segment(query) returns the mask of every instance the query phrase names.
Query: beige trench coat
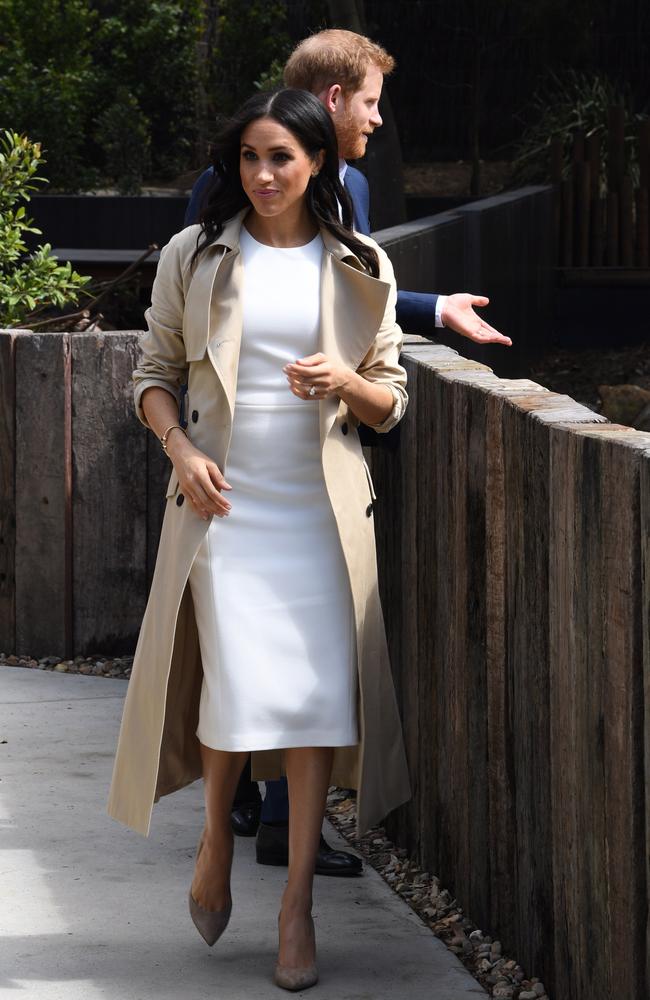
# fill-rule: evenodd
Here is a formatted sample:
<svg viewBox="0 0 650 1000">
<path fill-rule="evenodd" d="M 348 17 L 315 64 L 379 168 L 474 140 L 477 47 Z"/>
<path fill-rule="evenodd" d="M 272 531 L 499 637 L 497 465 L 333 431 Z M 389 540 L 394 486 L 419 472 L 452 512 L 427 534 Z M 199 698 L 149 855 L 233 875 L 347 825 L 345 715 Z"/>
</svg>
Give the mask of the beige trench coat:
<svg viewBox="0 0 650 1000">
<path fill-rule="evenodd" d="M 176 472 L 172 471 L 152 585 L 139 636 L 125 703 L 108 804 L 109 815 L 147 836 L 154 802 L 202 776 L 196 727 L 203 670 L 188 575 L 208 525 L 181 497 Z M 217 244 L 203 251 L 193 269 L 189 266 L 200 228 L 194 225 L 175 235 L 162 252 L 147 317 L 148 329 L 141 341 L 142 358 L 134 374 L 136 412 L 147 427 L 141 404 L 142 393 L 150 386 L 162 386 L 179 398 L 180 384 L 188 382 L 188 412 L 199 414 L 186 428 L 192 441 L 226 473 L 232 426 L 242 325 L 241 296 L 243 273 L 238 238 L 245 210 L 228 222 Z M 362 833 L 410 797 L 410 784 L 378 593 L 371 485 L 356 429 L 358 422 L 344 403 L 334 396 L 310 405 L 319 405 L 323 471 L 349 575 L 356 621 L 359 687 L 359 746 L 336 749 L 330 783 L 358 789 L 357 828 Z M 386 432 L 400 420 L 406 406 L 405 373 L 398 361 L 403 335 L 395 320 L 396 293 L 392 267 L 384 251 L 369 239 L 380 257 L 380 279 L 371 277 L 347 247 L 322 229 L 324 247 L 321 281 L 320 350 L 327 356 L 388 387 L 394 395 L 393 410 L 377 430 Z M 284 772 L 281 749 L 252 753 L 252 775 L 259 780 L 277 778 Z"/>
</svg>

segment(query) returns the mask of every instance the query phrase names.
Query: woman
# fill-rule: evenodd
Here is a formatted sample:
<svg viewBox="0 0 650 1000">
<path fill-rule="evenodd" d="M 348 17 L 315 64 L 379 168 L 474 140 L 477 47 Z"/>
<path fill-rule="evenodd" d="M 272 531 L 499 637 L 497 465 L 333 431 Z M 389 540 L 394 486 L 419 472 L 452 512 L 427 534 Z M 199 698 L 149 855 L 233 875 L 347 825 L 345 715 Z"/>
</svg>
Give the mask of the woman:
<svg viewBox="0 0 650 1000">
<path fill-rule="evenodd" d="M 372 240 L 352 233 L 350 204 L 339 179 L 336 140 L 331 120 L 317 99 L 303 91 L 287 90 L 251 98 L 223 133 L 216 147 L 215 178 L 200 225 L 181 231 L 163 250 L 153 292 L 141 363 L 134 373 L 136 408 L 141 421 L 158 435 L 173 464 L 154 578 L 138 642 L 125 708 L 109 802 L 109 814 L 147 835 L 153 801 L 203 775 L 206 813 L 189 899 L 191 917 L 209 945 L 223 933 L 231 912 L 230 879 L 233 841 L 229 818 L 235 789 L 249 751 L 256 780 L 287 774 L 290 801 L 289 872 L 279 917 L 279 952 L 274 981 L 285 989 L 303 989 L 317 982 L 314 930 L 311 912 L 314 865 L 329 784 L 358 788 L 358 827 L 365 830 L 410 796 L 409 782 L 377 591 L 371 484 L 356 431 L 359 421 L 386 432 L 401 418 L 406 404 L 405 373 L 398 362 L 402 334 L 395 322 L 395 282 L 387 256 Z M 188 379 L 188 432 L 177 423 L 179 386 Z"/>
</svg>

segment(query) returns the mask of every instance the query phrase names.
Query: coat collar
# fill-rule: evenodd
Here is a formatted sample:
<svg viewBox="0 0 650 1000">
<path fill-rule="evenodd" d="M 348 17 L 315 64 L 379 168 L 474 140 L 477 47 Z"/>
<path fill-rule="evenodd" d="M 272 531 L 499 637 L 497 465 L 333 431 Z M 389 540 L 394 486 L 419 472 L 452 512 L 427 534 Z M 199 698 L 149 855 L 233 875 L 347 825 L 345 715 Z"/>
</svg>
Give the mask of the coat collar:
<svg viewBox="0 0 650 1000">
<path fill-rule="evenodd" d="M 239 252 L 241 230 L 243 222 L 251 208 L 247 207 L 239 212 L 224 224 L 224 228 L 220 236 L 211 247 Z M 339 260 L 344 261 L 348 264 L 365 273 L 365 268 L 363 264 L 353 251 L 326 229 L 320 226 L 320 232 L 326 251 Z"/>
</svg>

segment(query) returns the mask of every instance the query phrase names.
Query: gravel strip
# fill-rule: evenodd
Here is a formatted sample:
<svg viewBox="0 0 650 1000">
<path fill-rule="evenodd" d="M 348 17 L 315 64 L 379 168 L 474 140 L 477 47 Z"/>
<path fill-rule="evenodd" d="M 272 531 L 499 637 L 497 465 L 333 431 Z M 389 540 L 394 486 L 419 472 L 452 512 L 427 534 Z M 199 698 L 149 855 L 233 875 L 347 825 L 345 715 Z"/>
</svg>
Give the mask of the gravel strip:
<svg viewBox="0 0 650 1000">
<path fill-rule="evenodd" d="M 331 789 L 328 796 L 327 815 L 334 826 L 399 895 L 409 904 L 432 931 L 458 957 L 494 1000 L 548 1000 L 544 985 L 536 978 L 527 978 L 515 960 L 503 955 L 501 943 L 479 929 L 466 917 L 448 890 L 442 887 L 439 878 L 422 870 L 408 858 L 406 850 L 396 847 L 387 838 L 383 827 L 374 828 L 360 839 L 355 838 L 356 803 L 354 793 L 348 790 Z M 109 657 L 98 655 L 67 660 L 55 655 L 39 658 L 0 653 L 0 665 L 115 678 L 129 679 L 134 656 Z"/>
<path fill-rule="evenodd" d="M 469 971 L 495 1000 L 549 1000 L 544 985 L 535 977 L 528 978 L 515 960 L 503 955 L 501 943 L 479 929 L 465 915 L 449 891 L 441 886 L 440 879 L 421 869 L 409 859 L 405 850 L 398 848 L 387 838 L 383 827 L 374 828 L 359 839 L 355 837 L 356 803 L 353 791 L 332 788 L 328 796 L 327 818 L 360 854 L 411 907 L 433 932 L 462 962 Z"/>
<path fill-rule="evenodd" d="M 98 655 L 87 657 L 78 656 L 71 660 L 67 660 L 57 656 L 49 656 L 36 659 L 25 655 L 21 656 L 0 653 L 0 665 L 5 665 L 60 672 L 126 679 L 130 676 L 134 656 L 109 657 Z"/>
</svg>

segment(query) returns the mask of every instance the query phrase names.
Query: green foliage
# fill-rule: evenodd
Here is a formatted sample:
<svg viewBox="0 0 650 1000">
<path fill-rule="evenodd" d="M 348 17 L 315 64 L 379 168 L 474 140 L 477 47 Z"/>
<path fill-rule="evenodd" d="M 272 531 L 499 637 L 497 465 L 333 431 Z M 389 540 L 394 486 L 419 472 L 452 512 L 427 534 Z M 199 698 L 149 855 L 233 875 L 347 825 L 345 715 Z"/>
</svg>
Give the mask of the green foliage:
<svg viewBox="0 0 650 1000">
<path fill-rule="evenodd" d="M 286 59 L 274 59 L 268 69 L 261 73 L 258 80 L 253 81 L 255 88 L 261 91 L 273 91 L 283 85 L 283 72 Z"/>
<path fill-rule="evenodd" d="M 278 75 L 278 69 L 285 61 L 291 48 L 291 41 L 286 31 L 287 9 L 285 0 L 250 0 L 246 5 L 237 0 L 221 0 L 209 5 L 216 16 L 212 20 L 208 19 L 208 42 L 209 50 L 207 86 L 212 112 L 217 115 L 231 115 L 253 92 L 256 85 L 267 82 Z"/>
<path fill-rule="evenodd" d="M 535 94 L 524 116 L 526 126 L 515 153 L 515 169 L 512 182 L 516 185 L 545 182 L 549 179 L 551 139 L 562 138 L 564 151 L 565 169 L 569 170 L 573 138 L 578 131 L 585 136 L 600 135 L 603 140 L 601 147 L 601 187 L 605 184 L 607 165 L 607 153 L 608 109 L 613 106 L 626 107 L 626 129 L 625 144 L 628 169 L 634 179 L 638 173 L 636 158 L 636 135 L 639 122 L 648 116 L 636 112 L 629 94 L 615 86 L 612 82 L 602 75 L 581 73 L 571 70 L 564 75 L 550 74 Z"/>
<path fill-rule="evenodd" d="M 0 0 L 0 125 L 37 138 L 48 157 L 50 180 L 54 189 L 72 192 L 96 187 L 102 178 L 111 178 L 123 189 L 135 190 L 137 178 L 148 168 L 163 179 L 186 168 L 196 141 L 195 104 L 198 76 L 198 46 L 204 6 L 201 0 L 35 0 Z M 120 159 L 116 146 L 119 128 L 134 129 L 145 147 L 136 152 L 137 163 L 130 165 L 126 151 Z M 125 130 L 122 141 L 136 147 Z"/>
<path fill-rule="evenodd" d="M 150 123 L 141 110 L 135 97 L 125 88 L 120 88 L 117 92 L 115 102 L 103 111 L 98 118 L 95 136 L 97 144 L 104 151 L 106 172 L 114 183 L 119 193 L 125 195 L 139 194 L 144 177 L 150 169 Z"/>
<path fill-rule="evenodd" d="M 99 17 L 99 27 L 94 46 L 100 89 L 110 98 L 103 105 L 115 104 L 118 91 L 129 95 L 131 110 L 135 101 L 150 131 L 151 170 L 160 178 L 171 177 L 187 167 L 196 139 L 196 96 L 199 73 L 198 46 L 202 28 L 204 3 L 200 0 L 90 0 Z"/>
<path fill-rule="evenodd" d="M 94 105 L 97 94 L 91 47 L 91 41 L 97 26 L 97 17 L 84 0 L 37 0 L 27 3 L 16 0 L 0 0 L 0 21 L 3 30 L 0 39 L 0 125 L 35 137 L 48 155 L 52 183 L 61 189 L 75 190 L 94 185 L 98 173 L 88 161 L 85 143 L 89 111 Z"/>
<path fill-rule="evenodd" d="M 26 256 L 25 232 L 41 233 L 26 216 L 25 206 L 16 203 L 30 200 L 30 193 L 45 179 L 36 175 L 39 166 L 43 161 L 40 145 L 14 132 L 6 130 L 0 134 L 0 327 L 20 326 L 32 311 L 47 306 L 63 307 L 68 302 L 76 303 L 81 289 L 90 280 L 73 271 L 69 263 L 60 266 L 52 255 L 49 243 L 38 247 L 33 254 Z"/>
</svg>

